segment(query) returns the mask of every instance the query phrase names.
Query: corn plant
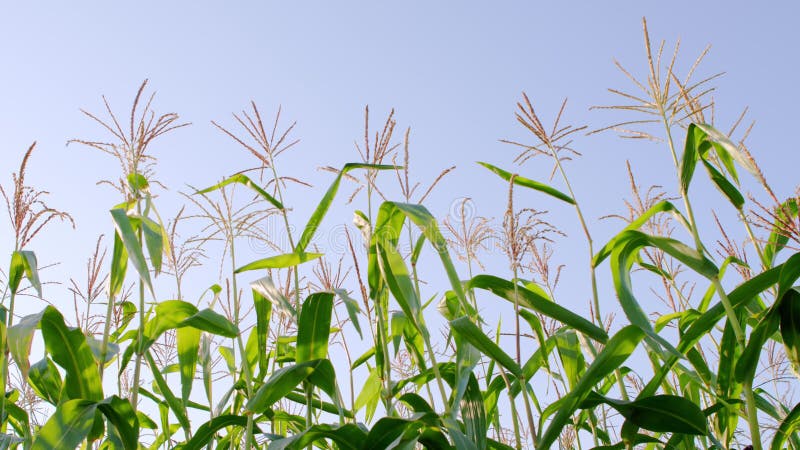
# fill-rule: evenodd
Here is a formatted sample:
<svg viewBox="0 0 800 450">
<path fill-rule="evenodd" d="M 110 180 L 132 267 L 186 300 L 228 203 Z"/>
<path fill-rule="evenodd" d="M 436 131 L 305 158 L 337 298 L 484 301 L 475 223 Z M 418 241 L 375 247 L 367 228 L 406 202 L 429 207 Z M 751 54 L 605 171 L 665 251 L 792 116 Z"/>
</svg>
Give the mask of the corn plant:
<svg viewBox="0 0 800 450">
<path fill-rule="evenodd" d="M 110 136 L 109 140 L 70 140 L 116 157 L 122 172 L 107 183 L 121 194 L 120 204 L 109 206 L 110 253 L 100 237 L 88 262 L 85 287 L 72 279 L 75 323 L 56 305 L 17 319 L 14 301 L 27 290 L 44 299 L 37 258 L 27 246 L 54 218 L 72 223 L 72 216 L 43 204 L 44 192 L 24 184 L 33 145 L 27 151 L 9 189 L 2 187 L 15 242 L 6 276 L 0 327 L 4 397 L 0 407 L 0 447 L 43 449 L 89 448 L 266 449 L 336 448 L 340 449 L 707 448 L 800 449 L 800 404 L 793 398 L 800 366 L 800 228 L 797 193 L 784 199 L 773 191 L 744 141 L 749 131 L 735 139 L 742 117 L 725 134 L 713 123 L 710 78 L 693 81 L 703 53 L 683 78 L 676 73 L 677 47 L 670 61 L 662 61 L 664 43 L 653 49 L 645 24 L 646 82 L 619 66 L 640 92 L 611 89 L 623 103 L 599 108 L 639 114 L 587 134 L 617 130 L 628 136 L 657 142 L 673 160 L 675 188 L 641 187 L 628 161 L 631 196 L 622 215 L 608 204 L 608 216 L 625 222 L 613 235 L 602 239 L 582 207 L 587 188 L 571 178 L 568 161 L 581 157 L 573 141 L 585 137 L 588 127 L 567 125 L 566 100 L 548 125 L 529 96 L 523 93 L 515 112 L 524 137 L 501 140 L 519 151 L 513 166 L 482 160 L 485 186 L 495 185 L 503 219 L 496 232 L 491 219 L 467 215 L 471 200 L 465 196 L 442 224 L 424 204 L 454 167 L 444 169 L 425 191 L 413 179 L 409 128 L 397 144 L 393 110 L 379 130 L 371 130 L 367 107 L 358 161 L 325 168 L 328 188 L 298 231 L 291 226 L 299 214 L 289 206 L 308 182 L 282 172 L 279 164 L 296 146 L 294 123 L 282 129 L 280 108 L 270 125 L 255 104 L 233 116 L 234 125 L 212 124 L 256 159 L 256 165 L 182 193 L 183 205 L 172 221 L 163 220 L 156 205 L 160 184 L 152 151 L 160 136 L 186 126 L 175 113 L 157 114 L 143 82 L 136 95 L 126 124 L 104 99 L 106 117 L 83 111 Z M 564 234 L 546 206 L 566 210 L 580 228 L 587 249 L 576 282 L 588 287 L 587 312 L 569 310 L 559 298 L 563 266 L 552 263 Z M 338 258 L 315 241 L 336 207 L 354 214 L 346 233 L 346 251 Z M 721 194 L 714 210 L 732 208 L 740 223 L 725 223 L 716 212 L 696 205 L 697 178 L 705 176 Z M 251 261 L 242 258 L 244 240 L 261 243 L 271 255 Z M 218 279 L 198 285 L 191 272 L 205 265 L 217 266 Z M 552 182 L 534 180 L 526 164 L 545 160 Z M 646 287 L 669 309 L 654 319 Z M 766 201 L 742 193 L 752 182 L 764 188 Z M 482 254 L 496 247 L 508 258 L 500 263 Z M 195 226 L 196 234 L 182 240 L 178 226 Z M 340 191 L 349 183 L 357 184 L 346 204 Z M 741 226 L 746 241 L 737 242 L 734 227 Z M 277 219 L 279 232 L 265 225 Z M 703 228 L 712 219 L 719 230 Z"/>
</svg>

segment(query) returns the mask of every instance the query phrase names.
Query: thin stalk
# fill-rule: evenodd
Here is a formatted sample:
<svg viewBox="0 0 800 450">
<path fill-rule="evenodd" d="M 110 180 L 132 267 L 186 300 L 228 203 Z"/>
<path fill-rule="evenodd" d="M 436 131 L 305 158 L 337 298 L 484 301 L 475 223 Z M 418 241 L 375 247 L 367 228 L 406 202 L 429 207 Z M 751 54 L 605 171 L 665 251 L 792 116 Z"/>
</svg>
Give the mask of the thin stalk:
<svg viewBox="0 0 800 450">
<path fill-rule="evenodd" d="M 233 304 L 234 308 L 234 323 L 238 331 L 240 324 L 240 302 L 236 278 L 235 246 L 232 239 L 230 245 L 232 273 Z M 244 345 L 241 336 L 241 332 L 238 332 L 236 339 L 242 358 L 242 363 L 246 384 L 246 390 L 249 400 L 253 395 L 253 383 L 251 370 L 246 354 Z M 253 414 L 247 414 L 247 421 L 245 439 L 245 449 L 253 448 Z"/>
<path fill-rule="evenodd" d="M 353 373 L 352 369 L 349 373 L 350 399 L 350 410 L 355 412 L 355 407 L 354 380 Z M 342 343 L 348 363 L 348 367 L 352 367 L 352 360 L 346 340 L 342 334 Z M 332 309 L 338 324 L 342 323 L 338 315 L 336 308 Z"/>
<path fill-rule="evenodd" d="M 380 350 L 384 356 L 383 372 L 380 377 L 384 383 L 382 389 L 383 393 L 382 395 L 387 414 L 390 415 L 393 409 L 391 402 L 391 368 L 388 362 L 389 353 L 388 348 L 388 336 L 386 332 L 385 316 L 382 305 L 382 299 L 386 298 L 383 290 L 380 292 L 376 293 L 377 299 L 374 300 L 375 304 L 376 319 L 378 338 L 375 344 L 376 348 L 380 344 L 381 348 Z M 372 186 L 370 180 L 368 170 L 367 177 L 367 194 L 368 216 L 370 227 L 372 223 Z M 380 257 L 378 260 L 380 265 Z"/>
<path fill-rule="evenodd" d="M 385 316 L 384 310 L 382 306 L 382 300 L 375 300 L 376 308 L 376 319 L 378 331 L 378 338 L 381 348 L 380 350 L 383 354 L 383 364 L 381 377 L 384 383 L 382 390 L 382 395 L 387 414 L 390 415 L 393 410 L 391 399 L 391 367 L 388 361 L 389 356 L 388 343 L 388 336 L 386 331 Z M 379 293 L 378 297 L 384 297 L 383 293 Z"/>
<path fill-rule="evenodd" d="M 10 351 L 7 342 L 6 343 L 3 350 L 4 357 L 3 358 L 2 373 L 3 391 L 4 393 L 8 382 L 9 366 L 9 361 Z M 10 328 L 13 324 L 14 309 L 16 293 L 13 289 L 10 293 L 9 310 L 6 329 Z M 0 403 L 0 421 L 5 415 L 5 400 Z M 0 429 L 5 433 L 7 421 L 2 423 L 2 427 Z"/>
<path fill-rule="evenodd" d="M 423 335 L 424 341 L 431 359 L 431 362 L 435 377 L 441 394 L 443 405 L 445 409 L 445 416 L 450 412 L 450 407 L 447 401 L 447 397 L 441 375 L 439 371 L 438 365 L 433 348 L 431 344 L 427 329 L 426 328 L 422 334 Z"/>
<path fill-rule="evenodd" d="M 137 336 L 137 345 L 135 362 L 132 388 L 131 401 L 134 412 L 136 412 L 138 408 L 139 382 L 141 374 L 142 358 L 142 348 L 144 337 L 145 315 L 145 302 L 144 283 L 140 276 L 139 279 L 139 324 Z M 143 238 L 143 224 L 138 229 L 138 245 L 142 246 L 144 241 Z M 134 193 L 137 199 L 136 203 L 137 215 L 141 216 L 141 205 L 138 199 L 138 191 Z M 136 167 L 133 172 L 136 173 Z"/>
<path fill-rule="evenodd" d="M 267 152 L 270 163 L 270 168 L 272 172 L 278 198 L 278 199 L 283 206 L 284 200 L 276 167 L 275 168 L 274 159 L 271 152 Z M 280 211 L 284 222 L 286 233 L 292 252 L 296 249 L 295 244 L 293 239 L 286 209 L 284 208 Z M 293 272 L 295 288 L 295 297 L 296 307 L 300 307 L 300 297 L 299 272 L 296 268 Z"/>
<path fill-rule="evenodd" d="M 504 381 L 506 385 L 506 390 L 508 394 L 511 411 L 514 432 L 516 440 L 516 446 L 517 450 L 522 450 L 522 443 L 518 420 L 518 415 L 515 403 L 515 400 L 511 393 L 511 385 L 506 374 L 502 367 L 498 367 L 500 375 Z"/>
<path fill-rule="evenodd" d="M 100 375 L 101 383 L 103 378 L 104 372 L 105 362 L 107 354 L 110 335 L 111 325 L 115 300 L 114 296 L 109 295 L 104 327 L 101 349 L 100 367 L 101 366 Z"/>
<path fill-rule="evenodd" d="M 515 263 L 514 268 L 514 293 L 515 321 L 516 333 L 515 331 L 516 347 L 516 357 L 517 365 L 522 367 L 521 360 L 521 343 L 520 320 L 519 308 L 518 277 L 518 269 Z M 523 396 L 524 405 L 526 410 L 526 416 L 530 430 L 533 436 L 536 436 L 536 430 L 529 398 L 527 391 L 525 378 L 521 376 L 518 379 Z"/>
<path fill-rule="evenodd" d="M 563 167 L 556 151 L 552 146 L 548 146 L 558 169 L 564 181 L 570 196 L 573 200 L 576 212 L 588 245 L 590 272 L 592 292 L 592 297 L 594 309 L 594 319 L 601 328 L 603 326 L 596 278 L 596 269 L 593 262 L 594 255 L 593 246 L 593 240 L 578 201 L 565 170 Z M 628 401 L 628 395 L 619 369 L 615 369 L 615 374 L 619 388 L 624 400 Z"/>
<path fill-rule="evenodd" d="M 598 326 L 602 326 L 602 319 L 600 311 L 599 299 L 597 286 L 595 266 L 592 262 L 594 257 L 593 244 L 593 240 L 590 233 L 583 214 L 568 178 L 566 172 L 561 163 L 557 153 L 553 147 L 549 146 L 552 156 L 568 190 L 570 196 L 573 200 L 575 209 L 577 214 L 584 234 L 587 240 L 589 256 L 593 305 L 595 314 L 594 318 L 597 322 Z"/>
</svg>

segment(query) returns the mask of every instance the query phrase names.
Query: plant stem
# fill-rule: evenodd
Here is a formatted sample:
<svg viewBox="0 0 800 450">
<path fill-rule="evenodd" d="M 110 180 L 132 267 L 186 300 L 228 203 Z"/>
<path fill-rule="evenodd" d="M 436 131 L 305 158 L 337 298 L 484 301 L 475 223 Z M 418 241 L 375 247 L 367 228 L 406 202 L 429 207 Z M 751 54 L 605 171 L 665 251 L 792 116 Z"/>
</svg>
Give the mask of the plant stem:
<svg viewBox="0 0 800 450">
<path fill-rule="evenodd" d="M 0 421 L 2 421 L 5 414 L 5 397 L 6 387 L 8 383 L 9 369 L 9 359 L 10 353 L 6 337 L 6 342 L 4 343 L 3 354 L 2 377 L 2 386 L 1 386 L 4 399 L 0 399 Z M 10 293 L 8 316 L 6 322 L 6 330 L 12 326 L 16 292 L 13 289 Z M 7 420 L 0 423 L 0 431 L 5 432 L 6 430 Z"/>
<path fill-rule="evenodd" d="M 132 388 L 131 401 L 134 412 L 138 410 L 139 381 L 141 376 L 142 352 L 144 336 L 145 316 L 144 310 L 145 308 L 145 302 L 144 283 L 140 276 L 139 278 L 139 324 L 137 336 L 137 345 L 135 362 L 133 384 Z M 143 233 L 143 224 L 139 226 L 138 235 L 138 244 L 141 248 L 144 244 Z M 137 215 L 141 217 L 141 205 L 138 199 L 138 191 L 134 193 L 136 199 L 136 205 Z M 134 174 L 136 169 L 134 167 Z"/>
<path fill-rule="evenodd" d="M 552 146 L 549 146 L 553 158 L 568 190 L 569 194 L 573 201 L 575 209 L 577 214 L 584 234 L 587 240 L 589 256 L 592 295 L 595 317 L 598 326 L 602 326 L 602 317 L 601 317 L 595 269 L 593 262 L 594 255 L 593 246 L 593 240 L 590 233 L 583 214 L 568 178 L 565 170 L 559 159 L 557 152 Z"/>
<path fill-rule="evenodd" d="M 232 238 L 230 244 L 232 275 L 233 302 L 234 312 L 234 324 L 239 331 L 240 323 L 240 303 L 235 270 L 236 270 L 235 247 Z M 238 332 L 236 339 L 242 359 L 242 365 L 245 378 L 248 399 L 251 399 L 253 395 L 253 383 L 251 370 L 244 345 L 241 336 L 241 332 Z M 247 421 L 245 439 L 245 449 L 253 448 L 253 414 L 247 414 Z"/>
<path fill-rule="evenodd" d="M 516 334 L 515 332 L 516 346 L 516 359 L 517 365 L 521 367 L 521 338 L 520 325 L 519 302 L 518 275 L 518 269 L 515 263 L 514 268 L 514 278 L 513 280 L 515 297 L 514 295 L 515 318 Z M 527 391 L 525 378 L 521 375 L 518 380 L 523 396 L 524 405 L 526 410 L 526 414 L 530 431 L 534 437 L 536 435 L 536 430 L 531 408 L 530 401 Z"/>
<path fill-rule="evenodd" d="M 101 347 L 100 370 L 100 378 L 102 382 L 104 372 L 105 362 L 107 355 L 113 312 L 115 301 L 115 296 L 109 295 L 104 327 L 103 338 Z"/>
</svg>

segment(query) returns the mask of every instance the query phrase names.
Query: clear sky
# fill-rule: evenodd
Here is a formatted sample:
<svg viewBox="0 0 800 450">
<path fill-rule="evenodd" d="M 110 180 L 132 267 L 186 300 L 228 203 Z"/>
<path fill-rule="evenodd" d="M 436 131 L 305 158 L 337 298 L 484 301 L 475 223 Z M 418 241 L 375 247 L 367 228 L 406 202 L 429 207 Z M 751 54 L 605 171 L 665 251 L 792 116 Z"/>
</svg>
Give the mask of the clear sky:
<svg viewBox="0 0 800 450">
<path fill-rule="evenodd" d="M 7 184 L 24 150 L 34 139 L 40 143 L 29 168 L 28 181 L 50 192 L 49 205 L 70 211 L 77 223 L 77 233 L 60 224 L 50 228 L 31 245 L 43 263 L 62 262 L 44 278 L 79 277 L 97 235 L 113 230 L 107 210 L 119 201 L 115 193 L 95 181 L 117 176 L 116 162 L 98 152 L 65 143 L 71 138 L 106 139 L 104 132 L 80 113 L 79 108 L 102 112 L 101 94 L 124 116 L 143 78 L 158 92 L 154 106 L 158 112 L 175 112 L 194 124 L 159 141 L 152 150 L 159 159 L 158 176 L 171 190 L 161 192 L 159 203 L 168 216 L 177 210 L 184 185 L 207 186 L 231 173 L 254 165 L 255 160 L 212 126 L 210 120 L 233 126 L 230 113 L 246 108 L 252 98 L 269 117 L 282 104 L 284 119 L 299 122 L 293 135 L 302 141 L 280 160 L 283 173 L 310 181 L 315 189 L 291 188 L 288 202 L 297 208 L 294 219 L 300 227 L 333 176 L 316 169 L 359 159 L 353 144 L 363 138 L 363 107 L 369 103 L 376 126 L 394 106 L 399 130 L 411 127 L 412 174 L 426 183 L 447 166 L 458 166 L 431 198 L 430 208 L 442 218 L 456 198 L 474 197 L 477 214 L 501 219 L 505 202 L 504 183 L 473 163 L 481 159 L 509 168 L 516 151 L 497 140 L 525 138 L 514 118 L 515 103 L 523 90 L 531 96 L 543 117 L 550 121 L 564 96 L 570 99 L 565 120 L 597 128 L 620 120 L 620 116 L 587 108 L 617 101 L 606 88 L 633 89 L 613 64 L 614 57 L 640 78 L 646 75 L 640 18 L 647 16 L 653 40 L 667 39 L 668 47 L 681 38 L 680 67 L 686 68 L 708 43 L 713 46 L 698 74 L 727 73 L 715 82 L 718 120 L 729 125 L 746 105 L 757 124 L 748 143 L 779 193 L 789 195 L 797 183 L 796 112 L 800 97 L 797 87 L 799 16 L 795 2 L 207 2 L 17 2 L 5 4 L 0 16 L 0 177 Z M 607 239 L 619 224 L 597 223 L 599 216 L 624 210 L 622 199 L 628 191 L 624 163 L 628 158 L 644 183 L 658 183 L 675 193 L 671 160 L 663 147 L 640 141 L 624 141 L 610 134 L 577 138 L 575 147 L 585 155 L 568 166 L 599 241 Z M 550 211 L 551 218 L 576 239 L 565 239 L 557 259 L 575 266 L 572 276 L 582 280 L 585 249 L 570 209 L 520 194 L 521 203 Z M 517 171 L 534 179 L 547 179 L 550 162 L 535 159 Z M 54 287 L 48 298 L 58 304 L 71 301 L 64 288 Z M 578 284 L 576 289 L 575 307 L 586 306 L 588 291 Z M 352 211 L 345 209 L 325 226 L 349 222 Z M 6 253 L 14 247 L 7 231 L 0 240 L 0 249 Z"/>
</svg>

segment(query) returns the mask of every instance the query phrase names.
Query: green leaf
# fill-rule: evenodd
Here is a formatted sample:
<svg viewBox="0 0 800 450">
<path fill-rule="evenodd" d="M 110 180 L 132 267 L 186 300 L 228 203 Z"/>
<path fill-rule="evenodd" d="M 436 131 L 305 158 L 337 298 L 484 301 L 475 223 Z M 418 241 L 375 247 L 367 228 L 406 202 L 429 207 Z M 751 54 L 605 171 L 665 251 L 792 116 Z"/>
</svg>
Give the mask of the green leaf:
<svg viewBox="0 0 800 450">
<path fill-rule="evenodd" d="M 25 275 L 36 291 L 40 298 L 42 294 L 41 282 L 39 281 L 37 259 L 33 251 L 22 250 L 17 252 L 23 255 Z"/>
<path fill-rule="evenodd" d="M 501 278 L 489 275 L 477 275 L 466 283 L 465 289 L 482 289 L 487 290 L 513 303 L 516 293 L 520 306 L 533 310 L 568 325 L 599 342 L 604 343 L 609 339 L 605 331 L 584 318 L 559 305 L 537 293 L 519 285 L 515 286 L 512 282 Z"/>
<path fill-rule="evenodd" d="M 533 189 L 544 193 L 570 204 L 575 204 L 575 201 L 571 197 L 552 187 L 546 184 L 523 177 L 519 176 L 514 176 L 514 184 Z M 507 181 L 511 179 L 512 175 L 511 173 L 490 164 L 483 162 L 478 162 L 478 164 L 488 169 Z"/>
<path fill-rule="evenodd" d="M 155 317 L 147 322 L 144 329 L 146 340 L 140 351 L 145 351 L 164 332 L 170 329 L 186 327 L 193 327 L 199 330 L 226 337 L 235 338 L 239 332 L 235 325 L 223 316 L 210 309 L 199 310 L 193 304 L 180 300 L 167 300 L 159 303 L 155 309 Z"/>
<path fill-rule="evenodd" d="M 350 296 L 345 289 L 333 289 L 336 294 L 342 301 L 344 303 L 350 320 L 357 332 L 360 338 L 364 339 L 358 318 L 358 314 L 360 313 L 360 308 L 358 302 Z"/>
<path fill-rule="evenodd" d="M 411 220 L 421 231 L 437 253 L 445 269 L 453 291 L 456 295 L 463 310 L 470 315 L 475 314 L 471 306 L 467 301 L 462 284 L 448 251 L 447 242 L 441 233 L 434 217 L 424 206 L 404 203 L 390 202 L 384 202 L 380 208 L 375 232 L 373 236 L 373 246 L 378 242 L 383 242 L 388 238 L 395 246 L 404 220 L 397 220 L 399 213 Z M 374 247 L 371 246 L 370 251 L 374 251 Z"/>
<path fill-rule="evenodd" d="M 139 426 L 138 418 L 131 405 L 129 399 L 123 399 L 115 395 L 97 403 L 97 409 L 101 411 L 113 426 L 113 430 L 119 435 L 125 450 L 138 450 Z"/>
<path fill-rule="evenodd" d="M 32 251 L 18 250 L 13 252 L 9 270 L 8 283 L 9 290 L 13 294 L 17 293 L 23 275 L 28 279 L 31 285 L 36 291 L 40 298 L 42 294 L 41 289 L 41 283 L 38 276 L 38 268 L 36 256 Z"/>
<path fill-rule="evenodd" d="M 41 318 L 41 327 L 47 353 L 51 355 L 53 361 L 65 370 L 64 386 L 66 398 L 73 399 L 81 399 L 97 401 L 103 398 L 103 389 L 97 364 L 84 335 L 80 329 L 68 329 L 60 312 L 52 306 L 47 306 L 43 312 Z"/>
<path fill-rule="evenodd" d="M 380 170 L 388 170 L 395 169 L 397 166 L 389 165 L 382 165 L 359 163 L 346 163 L 343 167 L 321 200 L 309 219 L 305 228 L 295 247 L 295 252 L 300 253 L 304 252 L 307 247 L 310 243 L 315 233 L 331 205 L 340 185 L 342 177 L 349 171 L 357 169 Z"/>
<path fill-rule="evenodd" d="M 156 276 L 160 274 L 162 265 L 162 256 L 164 252 L 164 246 L 165 242 L 164 237 L 165 233 L 161 225 L 146 217 L 139 217 L 142 224 L 142 228 L 145 244 Z"/>
<path fill-rule="evenodd" d="M 779 307 L 781 335 L 786 353 L 789 360 L 793 366 L 795 373 L 800 373 L 800 290 L 794 288 L 786 293 L 782 298 Z"/>
<path fill-rule="evenodd" d="M 798 403 L 785 417 L 780 424 L 771 444 L 770 449 L 773 450 L 780 450 L 784 448 L 783 446 L 787 439 L 793 435 L 800 426 L 800 403 Z"/>
<path fill-rule="evenodd" d="M 37 433 L 31 450 L 55 450 L 74 449 L 87 437 L 94 423 L 97 405 L 95 401 L 83 399 L 71 399 L 60 404 L 52 415 Z"/>
<path fill-rule="evenodd" d="M 147 286 L 153 296 L 155 296 L 151 282 L 149 272 L 142 249 L 141 245 L 137 238 L 136 233 L 126 212 L 122 209 L 112 209 L 110 212 L 116 228 L 117 234 L 121 239 L 129 258 L 143 283 Z"/>
<path fill-rule="evenodd" d="M 39 397 L 55 406 L 60 402 L 62 386 L 62 380 L 61 375 L 57 368 L 50 358 L 47 357 L 32 365 L 27 378 L 31 386 Z"/>
<path fill-rule="evenodd" d="M 255 291 L 264 298 L 268 299 L 277 310 L 278 312 L 287 317 L 293 319 L 297 319 L 297 312 L 295 308 L 291 303 L 275 285 L 269 276 L 265 276 L 251 283 L 251 288 L 255 294 Z"/>
<path fill-rule="evenodd" d="M 734 310 L 735 310 L 752 301 L 762 292 L 777 284 L 785 264 L 781 264 L 751 278 L 730 292 L 727 296 Z M 678 351 L 684 353 L 696 345 L 699 340 L 713 329 L 716 324 L 726 315 L 725 308 L 721 302 L 711 307 L 704 313 L 693 321 L 683 334 L 677 347 Z M 653 377 L 639 394 L 640 397 L 653 396 L 679 359 L 677 356 L 672 356 L 661 364 Z M 788 271 L 786 277 L 787 282 L 794 276 L 800 276 L 800 274 L 789 276 L 794 271 Z"/>
<path fill-rule="evenodd" d="M 474 374 L 471 374 L 468 381 L 466 390 L 460 406 L 461 414 L 465 427 L 466 434 L 478 450 L 487 448 L 487 441 L 488 423 L 483 399 L 480 388 Z"/>
<path fill-rule="evenodd" d="M 659 433 L 680 433 L 694 435 L 707 435 L 707 428 L 706 417 L 701 409 L 693 402 L 685 398 L 672 395 L 657 395 L 643 398 L 632 401 L 626 401 L 611 399 L 592 392 L 581 405 L 582 408 L 592 408 L 600 403 L 608 404 L 634 425 L 640 428 Z"/>
<path fill-rule="evenodd" d="M 491 340 L 474 324 L 470 320 L 466 315 L 450 322 L 451 328 L 482 353 L 504 367 L 517 378 L 522 377 L 522 370 L 513 358 L 507 354 Z"/>
<path fill-rule="evenodd" d="M 381 375 L 378 368 L 373 368 L 370 372 L 366 380 L 363 382 L 361 390 L 355 400 L 353 409 L 357 412 L 358 411 L 365 406 L 368 406 L 365 420 L 370 421 L 375 408 L 380 398 L 382 386 L 381 381 Z"/>
<path fill-rule="evenodd" d="M 404 260 L 397 250 L 391 242 L 377 243 L 377 251 L 380 263 L 379 266 L 387 285 L 398 304 L 402 309 L 405 316 L 418 331 L 423 332 L 422 324 L 423 320 L 421 312 L 421 304 L 415 290 L 414 284 L 410 276 Z"/>
<path fill-rule="evenodd" d="M 9 267 L 8 280 L 8 286 L 10 293 L 15 294 L 17 293 L 20 283 L 24 275 L 25 269 L 25 263 L 24 256 L 18 251 L 13 251 Z"/>
<path fill-rule="evenodd" d="M 165 403 L 172 411 L 179 423 L 185 433 L 191 434 L 191 426 L 187 414 L 182 402 L 176 397 L 163 377 L 160 369 L 155 361 L 149 351 L 146 351 L 145 357 L 152 373 L 154 382 L 163 397 Z"/>
<path fill-rule="evenodd" d="M 701 153 L 700 148 L 701 144 L 707 147 L 710 145 L 704 140 L 706 134 L 695 124 L 693 123 L 688 127 L 684 150 L 682 157 L 680 172 L 680 176 L 681 188 L 683 192 L 688 192 L 692 177 Z"/>
<path fill-rule="evenodd" d="M 210 309 L 203 309 L 182 321 L 178 326 L 178 328 L 189 326 L 194 327 L 200 330 L 225 337 L 234 338 L 239 334 L 238 328 L 229 320 L 224 316 Z"/>
<path fill-rule="evenodd" d="M 724 134 L 717 130 L 712 126 L 708 124 L 697 124 L 697 127 L 705 133 L 705 139 L 713 145 L 718 155 L 725 165 L 729 172 L 736 178 L 735 171 L 729 161 L 730 156 L 743 168 L 754 176 L 759 177 L 759 171 L 752 159 L 747 157 L 739 150 L 739 146 L 734 143 Z"/>
<path fill-rule="evenodd" d="M 653 346 L 658 345 L 662 346 L 675 356 L 682 356 L 670 343 L 656 334 L 647 316 L 634 296 L 630 272 L 633 264 L 637 260 L 640 249 L 646 246 L 655 247 L 674 257 L 700 274 L 710 278 L 717 277 L 718 270 L 713 263 L 695 250 L 678 241 L 668 238 L 647 235 L 638 231 L 628 230 L 620 234 L 612 253 L 610 262 L 615 289 L 621 306 L 626 316 L 631 323 L 639 327 L 648 335 L 648 340 Z"/>
<path fill-rule="evenodd" d="M 302 449 L 312 444 L 321 439 L 329 439 L 337 444 L 337 448 L 341 450 L 357 450 L 363 448 L 361 444 L 365 441 L 367 434 L 358 426 L 354 424 L 345 424 L 340 426 L 336 426 L 324 424 L 317 424 L 302 432 L 289 437 L 274 440 L 268 445 L 268 450 L 285 450 Z"/>
<path fill-rule="evenodd" d="M 290 253 L 278 255 L 254 261 L 236 269 L 234 273 L 239 273 L 247 271 L 265 269 L 277 269 L 293 267 L 306 262 L 312 261 L 324 255 L 321 253 L 316 253 L 294 252 L 295 253 Z"/>
<path fill-rule="evenodd" d="M 209 445 L 217 432 L 223 428 L 232 427 L 245 428 L 247 424 L 247 417 L 233 414 L 226 414 L 215 417 L 207 422 L 200 426 L 190 440 L 176 447 L 175 450 L 200 450 Z"/>
<path fill-rule="evenodd" d="M 407 436 L 414 430 L 418 429 L 425 425 L 424 420 L 432 417 L 436 417 L 435 414 L 427 413 L 420 414 L 418 413 L 413 415 L 408 419 L 393 417 L 385 417 L 378 420 L 363 441 L 361 447 L 365 449 L 382 449 L 389 448 L 392 443 L 402 435 Z"/>
<path fill-rule="evenodd" d="M 313 360 L 326 359 L 328 349 L 333 301 L 333 293 L 321 292 L 309 295 L 302 305 L 298 321 L 296 362 L 301 363 Z"/>
<path fill-rule="evenodd" d="M 253 298 L 256 315 L 256 334 L 258 353 L 259 379 L 263 380 L 269 370 L 267 358 L 267 343 L 269 331 L 272 309 L 272 303 L 256 289 L 252 289 Z"/>
<path fill-rule="evenodd" d="M 554 336 L 556 339 L 556 347 L 566 376 L 569 383 L 570 388 L 574 388 L 579 378 L 585 370 L 585 360 L 578 337 L 574 330 L 568 329 L 561 329 Z"/>
<path fill-rule="evenodd" d="M 785 248 L 788 242 L 788 237 L 785 232 L 781 231 L 779 224 L 794 219 L 798 218 L 798 201 L 795 197 L 791 197 L 778 207 L 775 212 L 776 219 L 765 246 L 763 250 L 765 262 L 765 266 L 769 267 L 773 265 L 778 252 Z"/>
<path fill-rule="evenodd" d="M 568 424 L 573 413 L 589 394 L 592 388 L 599 382 L 623 364 L 645 336 L 644 332 L 638 327 L 634 325 L 628 325 L 622 329 L 609 339 L 606 345 L 587 369 L 575 387 L 563 398 L 563 402 L 538 442 L 538 448 L 550 448 L 561 433 L 564 426 Z"/>
<path fill-rule="evenodd" d="M 42 312 L 24 317 L 15 324 L 7 329 L 7 340 L 10 353 L 23 375 L 23 378 L 27 378 L 30 365 L 29 358 L 34 333 L 39 326 L 44 310 Z"/>
<path fill-rule="evenodd" d="M 130 173 L 127 177 L 128 185 L 132 192 L 145 191 L 149 188 L 149 183 L 146 177 L 139 173 Z"/>
<path fill-rule="evenodd" d="M 735 208 L 740 211 L 742 210 L 745 201 L 743 196 L 739 190 L 718 170 L 714 166 L 704 159 L 702 161 L 709 174 L 712 181 L 715 185 L 728 199 Z"/>
<path fill-rule="evenodd" d="M 662 213 L 669 213 L 688 230 L 690 229 L 689 223 L 676 207 L 670 201 L 662 200 L 650 207 L 647 211 L 627 225 L 620 233 L 609 241 L 593 258 L 592 265 L 597 268 L 610 254 L 620 239 L 624 237 L 624 231 L 637 230 L 649 221 L 657 214 Z"/>
<path fill-rule="evenodd" d="M 255 413 L 261 413 L 285 396 L 301 383 L 306 380 L 317 370 L 333 373 L 333 368 L 330 362 L 326 359 L 317 359 L 283 367 L 273 372 L 269 379 L 257 390 L 252 399 L 249 400 L 246 406 L 246 410 Z"/>
<path fill-rule="evenodd" d="M 761 319 L 753 329 L 743 352 L 735 361 L 735 380 L 740 383 L 744 383 L 747 380 L 753 380 L 758 364 L 763 347 L 770 337 L 778 330 L 781 320 L 779 305 L 775 305 L 766 311 Z M 793 296 L 791 291 L 784 296 Z M 775 303 L 780 303 L 784 299 L 780 299 Z"/>
<path fill-rule="evenodd" d="M 116 232 L 114 236 L 114 241 L 109 278 L 109 295 L 111 299 L 117 296 L 121 290 L 123 286 L 127 268 L 128 255 L 125 246 L 120 237 Z"/>
<path fill-rule="evenodd" d="M 196 371 L 199 349 L 201 331 L 193 327 L 183 327 L 177 329 L 176 336 L 176 343 L 180 370 L 181 388 L 181 398 L 185 409 L 189 399 Z"/>
<path fill-rule="evenodd" d="M 248 177 L 240 173 L 231 176 L 219 183 L 215 185 L 199 191 L 196 191 L 195 194 L 205 194 L 222 188 L 232 183 L 238 183 L 250 188 L 260 196 L 279 210 L 284 210 L 284 205 L 261 188 Z"/>
</svg>

